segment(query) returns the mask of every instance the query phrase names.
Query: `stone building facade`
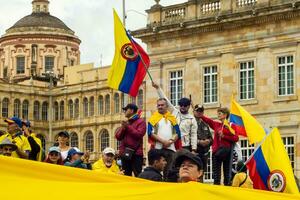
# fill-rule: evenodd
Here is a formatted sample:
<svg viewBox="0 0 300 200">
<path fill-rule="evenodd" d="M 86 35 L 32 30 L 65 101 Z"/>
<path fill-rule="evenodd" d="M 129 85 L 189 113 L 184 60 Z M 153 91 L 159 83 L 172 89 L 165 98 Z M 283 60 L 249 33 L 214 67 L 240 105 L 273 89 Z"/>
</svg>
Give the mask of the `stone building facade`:
<svg viewBox="0 0 300 200">
<path fill-rule="evenodd" d="M 128 98 L 119 92 L 111 89 L 106 85 L 109 67 L 94 68 L 93 64 L 80 64 L 80 55 L 79 46 L 81 41 L 70 28 L 59 19 L 49 14 L 49 0 L 32 0 L 32 13 L 16 22 L 0 39 L 0 130 L 6 130 L 5 118 L 15 116 L 30 120 L 34 131 L 41 137 L 46 148 L 52 145 L 56 140 L 58 131 L 67 130 L 71 135 L 71 146 L 76 146 L 84 151 L 89 150 L 93 160 L 97 159 L 104 148 L 108 146 L 118 149 L 118 144 L 114 137 L 114 132 L 120 125 L 120 120 L 124 120 L 122 109 L 127 102 L 135 102 L 143 109 L 145 96 L 144 85 L 140 90 L 137 98 Z"/>
<path fill-rule="evenodd" d="M 299 97 L 300 93 L 300 1 L 291 0 L 189 0 L 184 3 L 162 7 L 157 0 L 155 5 L 148 10 L 148 23 L 145 28 L 134 31 L 133 35 L 146 43 L 151 59 L 151 65 L 150 72 L 155 80 L 159 83 L 175 105 L 180 97 L 191 95 L 194 103 L 203 104 L 206 110 L 205 114 L 212 117 L 216 117 L 216 109 L 221 106 L 230 106 L 231 95 L 247 110 L 254 115 L 263 126 L 270 130 L 274 127 L 278 127 L 289 155 L 296 175 L 300 176 L 300 101 Z M 147 92 L 147 112 L 155 109 L 156 95 L 148 79 L 146 84 Z M 240 142 L 245 160 L 253 150 L 253 146 L 249 146 L 247 140 L 241 138 Z M 206 176 L 208 180 L 212 178 L 210 165 Z"/>
</svg>

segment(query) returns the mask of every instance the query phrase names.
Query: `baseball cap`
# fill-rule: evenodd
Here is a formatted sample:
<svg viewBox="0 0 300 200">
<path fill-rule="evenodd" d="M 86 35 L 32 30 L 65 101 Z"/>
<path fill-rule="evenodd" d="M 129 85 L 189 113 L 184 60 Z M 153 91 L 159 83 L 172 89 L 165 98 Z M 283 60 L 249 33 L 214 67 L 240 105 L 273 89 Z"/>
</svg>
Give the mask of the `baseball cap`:
<svg viewBox="0 0 300 200">
<path fill-rule="evenodd" d="M 8 123 L 8 124 L 15 123 L 21 128 L 22 128 L 22 120 L 17 117 L 13 116 L 15 117 L 5 119 L 4 121 Z"/>
<path fill-rule="evenodd" d="M 58 136 L 64 136 L 69 138 L 70 137 L 68 132 L 66 131 L 62 131 L 58 133 Z"/>
<path fill-rule="evenodd" d="M 135 104 L 126 104 L 128 105 L 122 108 L 125 112 L 127 109 L 131 109 L 135 112 L 137 112 L 138 108 Z"/>
<path fill-rule="evenodd" d="M 198 169 L 203 169 L 203 164 L 200 158 L 192 153 L 187 151 L 188 152 L 185 152 L 181 154 L 176 158 L 175 163 L 175 167 L 180 167 L 180 166 L 185 160 L 189 160 L 191 161 L 198 166 Z"/>
<path fill-rule="evenodd" d="M 185 98 L 181 98 L 178 102 L 179 106 L 189 106 L 191 104 L 191 100 L 187 98 L 183 97 Z"/>
<path fill-rule="evenodd" d="M 68 156 L 66 157 L 70 157 L 69 158 L 74 155 L 76 154 L 83 155 L 85 154 L 78 149 L 79 148 L 74 147 L 72 148 L 68 151 Z"/>
<path fill-rule="evenodd" d="M 49 148 L 49 153 L 52 152 L 56 152 L 61 153 L 61 152 L 60 148 L 56 146 L 53 146 Z"/>
<path fill-rule="evenodd" d="M 204 107 L 198 104 L 196 106 L 195 104 L 194 111 L 200 112 L 203 112 L 204 111 Z"/>
<path fill-rule="evenodd" d="M 115 155 L 115 150 L 113 148 L 109 147 L 108 147 L 103 150 L 103 154 L 107 154 L 111 153 L 111 154 Z"/>
</svg>

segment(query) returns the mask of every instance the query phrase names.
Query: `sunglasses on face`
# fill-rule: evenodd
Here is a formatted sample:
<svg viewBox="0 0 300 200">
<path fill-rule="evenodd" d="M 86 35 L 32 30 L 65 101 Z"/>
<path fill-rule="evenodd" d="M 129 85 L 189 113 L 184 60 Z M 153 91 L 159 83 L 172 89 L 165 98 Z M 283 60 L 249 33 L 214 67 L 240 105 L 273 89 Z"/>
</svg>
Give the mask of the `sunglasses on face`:
<svg viewBox="0 0 300 200">
<path fill-rule="evenodd" d="M 190 105 L 178 105 L 181 107 L 188 107 Z"/>
<path fill-rule="evenodd" d="M 4 147 L 3 150 L 6 151 L 13 151 L 13 148 L 8 147 Z"/>
<path fill-rule="evenodd" d="M 51 156 L 59 156 L 59 153 L 55 152 L 52 152 L 48 154 Z"/>
</svg>

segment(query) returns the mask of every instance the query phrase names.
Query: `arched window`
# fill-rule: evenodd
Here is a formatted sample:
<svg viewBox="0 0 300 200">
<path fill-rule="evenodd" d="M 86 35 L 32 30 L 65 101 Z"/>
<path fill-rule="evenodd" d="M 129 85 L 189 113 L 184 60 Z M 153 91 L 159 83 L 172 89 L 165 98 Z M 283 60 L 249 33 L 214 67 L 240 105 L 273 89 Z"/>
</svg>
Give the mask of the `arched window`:
<svg viewBox="0 0 300 200">
<path fill-rule="evenodd" d="M 119 95 L 120 94 L 116 93 L 114 95 L 114 109 L 115 113 L 119 113 L 120 111 L 120 100 Z"/>
<path fill-rule="evenodd" d="M 20 117 L 20 104 L 21 104 L 19 99 L 15 99 L 14 102 L 14 116 L 16 117 Z"/>
<path fill-rule="evenodd" d="M 85 97 L 83 100 L 83 107 L 84 117 L 88 117 L 88 99 Z"/>
<path fill-rule="evenodd" d="M 86 132 L 85 137 L 85 150 L 88 151 L 93 152 L 94 150 L 94 140 L 93 135 L 91 131 L 87 131 L 89 132 Z"/>
<path fill-rule="evenodd" d="M 90 116 L 94 116 L 94 97 L 90 97 L 89 108 Z"/>
<path fill-rule="evenodd" d="M 115 148 L 118 152 L 120 148 L 121 141 L 120 141 L 116 139 L 115 142 L 116 140 L 116 146 Z"/>
<path fill-rule="evenodd" d="M 103 103 L 103 97 L 104 96 L 100 95 L 98 101 L 98 113 L 99 115 L 103 115 L 104 114 Z"/>
<path fill-rule="evenodd" d="M 22 104 L 22 118 L 24 119 L 28 119 L 29 104 L 28 100 L 24 100 Z"/>
<path fill-rule="evenodd" d="M 79 99 L 77 99 L 75 100 L 74 109 L 74 115 L 77 120 L 79 117 Z"/>
<path fill-rule="evenodd" d="M 4 98 L 2 102 L 2 116 L 3 118 L 7 118 L 8 116 L 9 103 L 9 99 L 8 98 Z"/>
<path fill-rule="evenodd" d="M 74 118 L 73 101 L 74 100 L 70 100 L 69 99 L 68 104 L 69 118 L 72 119 Z"/>
<path fill-rule="evenodd" d="M 54 105 L 54 120 L 59 120 L 59 107 L 58 102 L 55 102 Z"/>
<path fill-rule="evenodd" d="M 42 107 L 42 120 L 46 120 L 44 121 L 48 120 L 48 102 L 43 102 Z"/>
<path fill-rule="evenodd" d="M 35 101 L 34 103 L 34 107 L 33 116 L 34 114 L 33 118 L 34 116 L 34 120 L 40 120 L 40 105 L 39 101 Z"/>
<path fill-rule="evenodd" d="M 42 143 L 42 147 L 45 152 L 46 145 L 46 141 L 45 136 L 41 134 L 37 134 L 36 137 L 40 139 Z"/>
<path fill-rule="evenodd" d="M 106 95 L 105 98 L 105 114 L 110 114 L 110 95 Z"/>
<path fill-rule="evenodd" d="M 71 147 L 78 147 L 79 145 L 78 141 L 78 137 L 77 133 L 73 132 L 72 132 L 70 136 L 70 141 Z"/>
<path fill-rule="evenodd" d="M 105 148 L 110 146 L 109 141 L 109 134 L 107 130 L 105 129 L 101 131 L 100 134 L 100 143 L 101 147 L 100 145 L 101 153 Z"/>
<path fill-rule="evenodd" d="M 143 94 L 143 90 L 139 90 L 137 100 L 138 98 L 137 105 L 138 103 L 138 108 L 142 110 L 143 110 L 143 101 L 144 95 Z"/>
<path fill-rule="evenodd" d="M 64 120 L 64 101 L 61 101 L 60 104 L 60 120 Z"/>
<path fill-rule="evenodd" d="M 121 95 L 121 106 L 122 108 L 126 106 L 125 103 L 125 96 L 123 92 Z"/>
</svg>

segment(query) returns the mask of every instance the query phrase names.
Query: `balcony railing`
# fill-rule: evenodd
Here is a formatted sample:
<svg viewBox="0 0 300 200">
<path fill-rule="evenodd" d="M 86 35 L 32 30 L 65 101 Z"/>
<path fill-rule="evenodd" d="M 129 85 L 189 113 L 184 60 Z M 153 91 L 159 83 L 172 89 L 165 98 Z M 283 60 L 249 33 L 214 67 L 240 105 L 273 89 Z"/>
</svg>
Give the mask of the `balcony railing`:
<svg viewBox="0 0 300 200">
<path fill-rule="evenodd" d="M 256 4 L 257 2 L 257 0 L 236 0 L 237 5 L 238 7 L 251 6 Z"/>
<path fill-rule="evenodd" d="M 218 12 L 221 8 L 221 3 L 220 1 L 217 1 L 213 2 L 202 4 L 201 9 L 202 13 L 205 14 Z"/>
<path fill-rule="evenodd" d="M 257 9 L 261 7 L 269 6 L 269 7 L 285 5 L 300 5 L 300 0 L 295 3 L 295 0 L 276 1 L 268 0 L 202 0 L 200 1 L 188 1 L 184 3 L 163 7 L 163 6 L 158 7 L 158 3 L 153 9 L 148 10 L 149 16 L 149 25 L 157 26 L 162 25 L 167 25 L 184 22 L 197 19 L 202 19 L 209 18 L 214 16 L 218 19 L 217 17 L 224 14 L 243 12 L 246 10 L 253 10 L 253 8 Z"/>
</svg>

